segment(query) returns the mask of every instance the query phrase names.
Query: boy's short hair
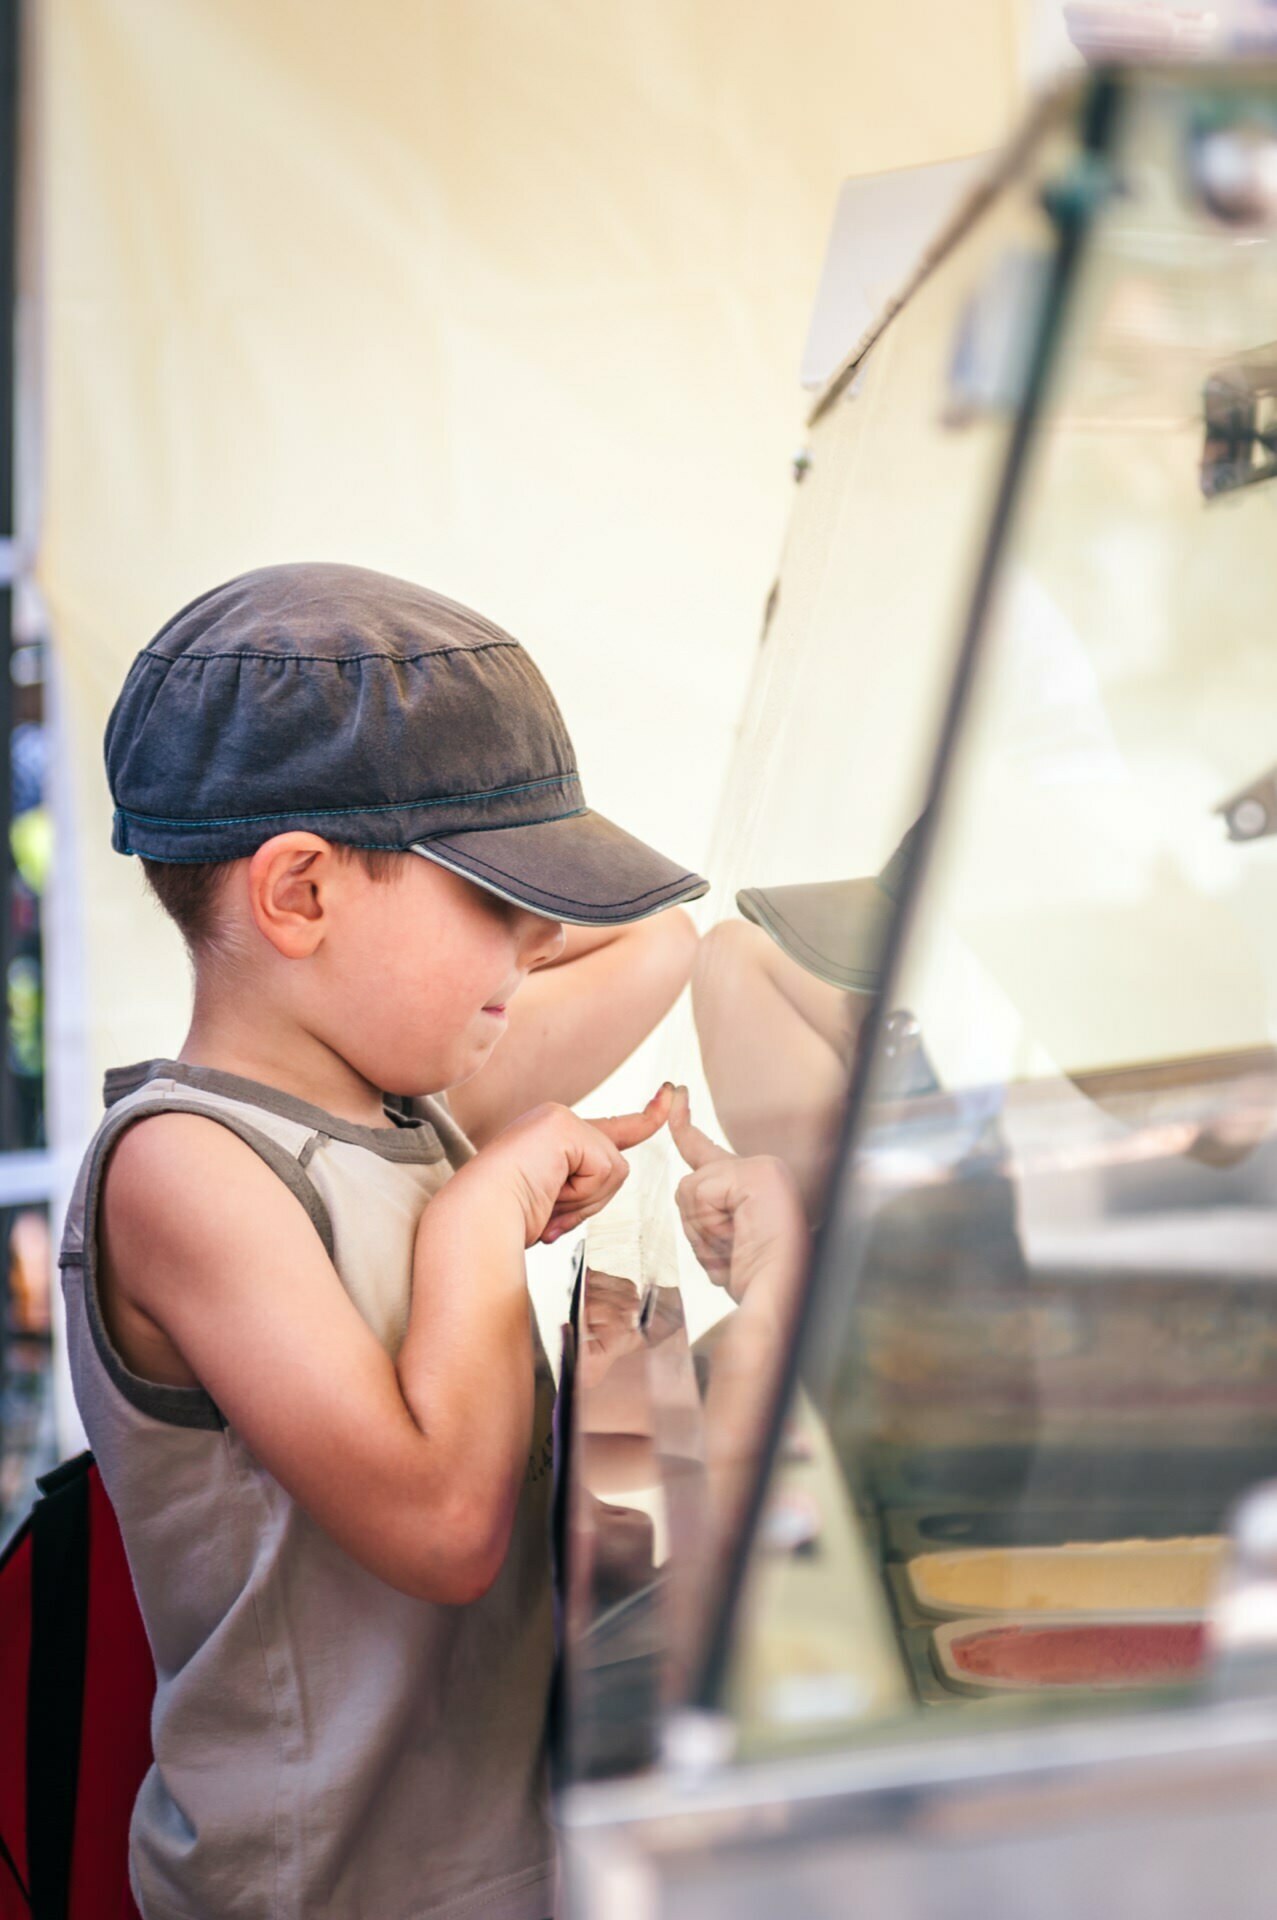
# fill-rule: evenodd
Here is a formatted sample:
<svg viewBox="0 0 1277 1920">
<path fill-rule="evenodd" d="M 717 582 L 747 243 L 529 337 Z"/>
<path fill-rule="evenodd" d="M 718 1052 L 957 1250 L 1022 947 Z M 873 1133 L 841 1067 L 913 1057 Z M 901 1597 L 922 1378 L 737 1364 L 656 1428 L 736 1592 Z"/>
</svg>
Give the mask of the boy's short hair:
<svg viewBox="0 0 1277 1920">
<path fill-rule="evenodd" d="M 216 938 L 218 905 L 225 878 L 235 861 L 199 862 L 176 862 L 141 858 L 140 863 L 150 891 L 178 928 L 193 958 L 206 951 Z M 342 862 L 358 864 L 375 884 L 392 881 L 406 855 L 396 850 L 369 849 L 331 841 L 332 852 Z"/>
</svg>

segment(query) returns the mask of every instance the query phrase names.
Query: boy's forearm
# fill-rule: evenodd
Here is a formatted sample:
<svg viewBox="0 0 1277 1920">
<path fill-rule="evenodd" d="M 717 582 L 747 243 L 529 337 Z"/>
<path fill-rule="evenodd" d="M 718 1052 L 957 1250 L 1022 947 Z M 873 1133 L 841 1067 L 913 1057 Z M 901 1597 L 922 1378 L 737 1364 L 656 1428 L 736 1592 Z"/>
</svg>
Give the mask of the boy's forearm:
<svg viewBox="0 0 1277 1920">
<path fill-rule="evenodd" d="M 430 1444 L 444 1527 L 455 1521 L 463 1551 L 473 1551 L 494 1577 L 504 1554 L 526 1468 L 533 1422 L 534 1374 L 530 1303 L 525 1280 L 522 1209 L 503 1196 L 468 1190 L 459 1174 L 427 1205 L 416 1236 L 409 1326 L 395 1363 L 404 1400 Z"/>
</svg>

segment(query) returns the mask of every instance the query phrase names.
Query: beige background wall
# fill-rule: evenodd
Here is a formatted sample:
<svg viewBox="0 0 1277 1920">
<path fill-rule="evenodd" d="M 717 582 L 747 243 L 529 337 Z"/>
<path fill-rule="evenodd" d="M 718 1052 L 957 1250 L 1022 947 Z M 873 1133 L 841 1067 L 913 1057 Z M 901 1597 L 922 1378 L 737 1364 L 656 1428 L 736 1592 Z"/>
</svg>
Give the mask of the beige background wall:
<svg viewBox="0 0 1277 1920">
<path fill-rule="evenodd" d="M 188 0 L 64 0 L 31 10 L 37 23 L 35 120 L 42 201 L 43 495 L 39 572 L 56 642 L 66 771 L 50 1048 L 56 1057 L 55 1144 L 74 1162 L 95 1119 L 103 1067 L 175 1049 L 183 1038 L 187 972 L 176 940 L 145 900 L 136 868 L 111 853 L 100 736 L 128 660 L 176 606 L 220 578 L 281 558 L 335 557 L 409 575 L 480 607 L 526 641 L 557 691 L 577 743 L 590 801 L 690 862 L 701 861 L 787 513 L 788 459 L 803 430 L 797 367 L 837 188 L 846 175 L 970 153 L 995 144 L 1016 114 L 1015 0 L 788 0 L 784 6 L 699 0 Z"/>
</svg>

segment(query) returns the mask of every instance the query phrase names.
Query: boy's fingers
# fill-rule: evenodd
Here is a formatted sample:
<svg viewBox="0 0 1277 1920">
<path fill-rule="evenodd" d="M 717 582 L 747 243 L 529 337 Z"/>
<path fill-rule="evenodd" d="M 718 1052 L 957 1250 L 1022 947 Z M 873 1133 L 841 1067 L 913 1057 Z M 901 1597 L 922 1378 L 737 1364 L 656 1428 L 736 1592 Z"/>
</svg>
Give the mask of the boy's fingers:
<svg viewBox="0 0 1277 1920">
<path fill-rule="evenodd" d="M 552 1209 L 541 1237 L 547 1241 L 559 1236 L 606 1207 L 628 1178 L 629 1167 L 618 1152 L 610 1174 L 586 1181 L 574 1178 L 564 1185 Z"/>
<path fill-rule="evenodd" d="M 601 1211 L 612 1196 L 608 1194 L 594 1201 L 552 1214 L 541 1236 L 542 1241 L 547 1244 L 578 1227 L 595 1214 Z"/>
<path fill-rule="evenodd" d="M 694 1170 L 721 1159 L 731 1159 L 732 1155 L 692 1123 L 690 1117 L 690 1098 L 686 1086 L 679 1086 L 675 1092 L 669 1115 L 669 1131 L 684 1162 Z"/>
<path fill-rule="evenodd" d="M 653 1103 L 639 1113 L 606 1118 L 589 1118 L 587 1123 L 603 1134 L 618 1148 L 623 1150 L 641 1143 L 654 1135 L 665 1122 L 665 1112 Z"/>
</svg>

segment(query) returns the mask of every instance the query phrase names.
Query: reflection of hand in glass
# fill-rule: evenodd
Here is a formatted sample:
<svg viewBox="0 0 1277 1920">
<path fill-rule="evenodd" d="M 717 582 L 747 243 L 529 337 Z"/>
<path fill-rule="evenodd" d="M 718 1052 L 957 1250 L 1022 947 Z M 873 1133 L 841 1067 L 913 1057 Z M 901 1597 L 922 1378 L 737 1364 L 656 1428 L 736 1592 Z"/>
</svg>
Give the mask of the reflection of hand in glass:
<svg viewBox="0 0 1277 1920">
<path fill-rule="evenodd" d="M 578 1359 L 578 1379 L 583 1390 L 595 1386 L 618 1361 L 643 1348 L 643 1338 L 639 1324 L 640 1295 L 634 1281 L 591 1268 L 589 1285 L 585 1294 L 584 1343 Z"/>
<path fill-rule="evenodd" d="M 809 1234 L 799 1187 L 787 1164 L 771 1155 L 737 1157 L 692 1124 L 687 1088 L 677 1088 L 670 1111 L 668 1128 L 689 1171 L 675 1193 L 680 1215 L 691 1246 L 710 1279 L 724 1288 L 737 1304 L 696 1345 L 697 1370 L 704 1380 L 703 1428 L 708 1501 L 691 1588 L 700 1593 L 719 1584 L 757 1468 L 772 1395 L 789 1343 L 809 1246 Z"/>
<path fill-rule="evenodd" d="M 756 925 L 727 920 L 710 929 L 702 941 L 692 977 L 693 1008 L 701 1054 L 713 1102 L 732 1147 L 746 1157 L 783 1155 L 809 1219 L 816 1217 L 846 1095 L 850 1060 L 870 995 L 846 992 L 805 970 Z"/>
<path fill-rule="evenodd" d="M 914 824 L 877 875 L 830 881 L 746 887 L 735 896 L 744 921 L 720 921 L 702 940 L 692 974 L 692 999 L 698 1039 L 712 1098 L 731 1146 L 741 1155 L 779 1155 L 791 1171 L 809 1221 L 817 1220 L 864 1021 L 881 984 L 883 954 L 896 905 L 914 856 L 919 822 Z"/>
<path fill-rule="evenodd" d="M 783 1161 L 773 1156 L 738 1157 L 722 1147 L 692 1123 L 687 1087 L 677 1088 L 669 1115 L 670 1134 L 690 1171 L 679 1183 L 675 1199 L 691 1247 L 708 1276 L 742 1306 L 749 1296 L 752 1317 L 789 1307 L 806 1263 L 808 1235 L 802 1200 L 794 1175 Z"/>
</svg>

